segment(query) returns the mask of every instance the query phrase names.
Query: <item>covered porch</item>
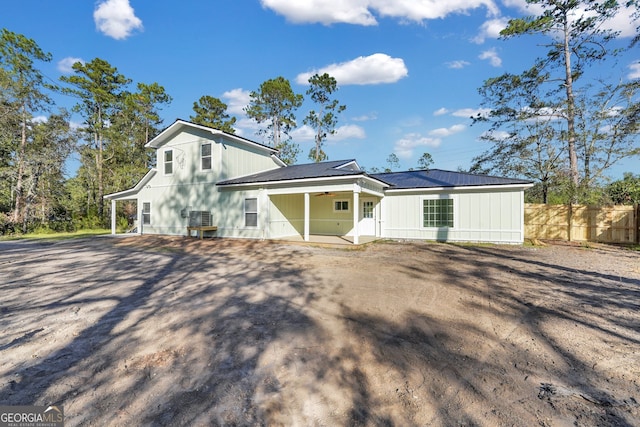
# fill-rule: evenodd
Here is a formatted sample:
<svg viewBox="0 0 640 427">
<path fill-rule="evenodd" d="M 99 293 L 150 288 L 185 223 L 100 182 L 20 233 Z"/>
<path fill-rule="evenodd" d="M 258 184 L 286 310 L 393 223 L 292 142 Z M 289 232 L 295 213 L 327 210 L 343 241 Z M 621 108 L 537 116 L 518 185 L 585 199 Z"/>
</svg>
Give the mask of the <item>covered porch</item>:
<svg viewBox="0 0 640 427">
<path fill-rule="evenodd" d="M 372 241 L 381 237 L 381 202 L 383 198 L 382 192 L 366 188 L 358 182 L 347 184 L 327 184 L 299 189 L 285 188 L 277 189 L 271 188 L 267 190 L 269 204 L 268 221 L 269 239 L 308 242 L 345 244 L 356 245 Z"/>
</svg>

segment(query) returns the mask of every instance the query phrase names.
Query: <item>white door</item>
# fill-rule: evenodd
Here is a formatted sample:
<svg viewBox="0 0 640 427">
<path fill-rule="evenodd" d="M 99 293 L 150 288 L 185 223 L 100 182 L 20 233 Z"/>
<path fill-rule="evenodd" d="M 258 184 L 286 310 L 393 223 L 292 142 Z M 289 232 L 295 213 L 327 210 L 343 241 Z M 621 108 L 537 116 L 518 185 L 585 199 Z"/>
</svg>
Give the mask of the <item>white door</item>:
<svg viewBox="0 0 640 427">
<path fill-rule="evenodd" d="M 375 199 L 362 199 L 361 212 L 361 216 L 359 226 L 359 235 L 375 236 Z"/>
</svg>

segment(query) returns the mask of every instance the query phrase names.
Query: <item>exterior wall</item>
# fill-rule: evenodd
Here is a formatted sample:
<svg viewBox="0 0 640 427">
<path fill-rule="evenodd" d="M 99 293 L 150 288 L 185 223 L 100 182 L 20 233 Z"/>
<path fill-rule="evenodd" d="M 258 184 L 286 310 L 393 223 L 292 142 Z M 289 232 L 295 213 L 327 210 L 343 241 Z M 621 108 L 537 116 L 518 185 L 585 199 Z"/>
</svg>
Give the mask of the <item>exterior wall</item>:
<svg viewBox="0 0 640 427">
<path fill-rule="evenodd" d="M 522 190 L 485 190 L 479 189 L 474 191 L 429 193 L 425 192 L 387 194 L 382 203 L 382 238 L 412 239 L 506 243 L 523 243 L 523 209 L 524 195 Z M 454 202 L 454 226 L 450 228 L 423 228 L 423 202 L 424 198 L 452 198 Z"/>
<path fill-rule="evenodd" d="M 279 167 L 270 156 L 268 152 L 249 146 L 244 146 L 221 135 L 214 135 L 203 130 L 187 128 L 157 149 L 157 164 L 158 172 L 138 194 L 138 218 L 142 218 L 142 209 L 145 202 L 151 203 L 151 223 L 144 225 L 140 220 L 140 233 L 147 234 L 185 235 L 189 217 L 183 217 L 183 213 L 194 210 L 211 211 L 213 225 L 218 226 L 217 236 L 226 237 L 265 238 L 267 233 L 266 211 L 269 205 L 268 198 L 264 190 L 252 189 L 241 191 L 227 191 L 219 189 L 215 184 L 219 181 L 233 177 L 251 174 Z M 244 198 L 258 198 L 258 227 L 245 227 Z M 201 170 L 200 144 L 212 142 L 212 170 Z M 173 150 L 173 173 L 166 175 L 164 164 L 164 152 L 168 149 Z"/>
</svg>

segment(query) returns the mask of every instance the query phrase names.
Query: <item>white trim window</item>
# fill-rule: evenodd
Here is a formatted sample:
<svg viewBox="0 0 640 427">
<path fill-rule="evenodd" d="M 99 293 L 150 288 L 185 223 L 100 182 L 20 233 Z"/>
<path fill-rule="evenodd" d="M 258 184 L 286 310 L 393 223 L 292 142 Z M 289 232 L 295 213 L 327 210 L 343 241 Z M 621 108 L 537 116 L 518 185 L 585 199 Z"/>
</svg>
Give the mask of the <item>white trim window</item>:
<svg viewBox="0 0 640 427">
<path fill-rule="evenodd" d="M 426 198 L 422 200 L 422 208 L 423 228 L 454 228 L 454 198 L 448 198 L 428 199 Z"/>
<path fill-rule="evenodd" d="M 142 213 L 142 223 L 143 225 L 147 225 L 151 224 L 151 203 L 149 202 L 143 202 Z"/>
<path fill-rule="evenodd" d="M 258 223 L 258 205 L 257 198 L 245 198 L 244 203 L 245 227 L 257 227 Z"/>
<path fill-rule="evenodd" d="M 201 170 L 205 171 L 212 169 L 212 143 L 201 143 Z"/>
<path fill-rule="evenodd" d="M 164 150 L 163 156 L 164 172 L 165 175 L 171 175 L 173 172 L 173 150 L 171 149 L 166 149 L 168 150 Z"/>
<path fill-rule="evenodd" d="M 343 199 L 345 200 L 334 200 L 333 203 L 333 211 L 336 212 L 349 212 L 350 210 L 350 205 L 349 200 Z"/>
</svg>

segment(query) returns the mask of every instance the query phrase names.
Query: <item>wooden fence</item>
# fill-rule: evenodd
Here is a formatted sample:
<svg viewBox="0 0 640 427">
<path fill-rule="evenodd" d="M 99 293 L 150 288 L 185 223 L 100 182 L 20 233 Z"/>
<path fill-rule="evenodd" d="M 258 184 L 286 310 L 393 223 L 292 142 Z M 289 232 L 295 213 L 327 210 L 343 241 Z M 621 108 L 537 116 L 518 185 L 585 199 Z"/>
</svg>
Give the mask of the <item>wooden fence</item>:
<svg viewBox="0 0 640 427">
<path fill-rule="evenodd" d="M 640 243 L 640 205 L 630 206 L 601 206 L 567 205 L 525 204 L 525 239 L 543 239 L 634 244 Z"/>
</svg>

